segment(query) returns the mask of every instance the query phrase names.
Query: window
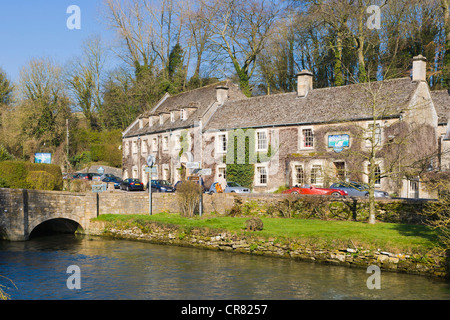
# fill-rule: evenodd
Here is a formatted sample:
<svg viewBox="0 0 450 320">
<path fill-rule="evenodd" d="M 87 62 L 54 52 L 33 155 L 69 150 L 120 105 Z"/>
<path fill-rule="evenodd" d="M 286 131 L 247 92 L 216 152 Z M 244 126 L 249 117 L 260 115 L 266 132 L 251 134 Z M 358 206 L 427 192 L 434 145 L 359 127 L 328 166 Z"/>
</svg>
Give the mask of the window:
<svg viewBox="0 0 450 320">
<path fill-rule="evenodd" d="M 268 149 L 267 131 L 258 131 L 256 132 L 257 142 L 256 140 L 257 146 L 257 151 L 264 151 Z"/>
<path fill-rule="evenodd" d="M 227 134 L 218 134 L 217 139 L 218 143 L 217 144 L 217 152 L 220 153 L 226 153 L 227 151 Z"/>
<path fill-rule="evenodd" d="M 158 146 L 158 142 L 157 138 L 153 138 L 152 143 L 152 152 L 157 152 Z"/>
<path fill-rule="evenodd" d="M 180 118 L 182 121 L 186 120 L 186 114 L 185 109 L 181 109 L 180 112 Z"/>
<path fill-rule="evenodd" d="M 311 169 L 311 184 L 314 185 L 320 186 L 323 185 L 323 179 L 322 166 L 320 165 L 313 165 Z"/>
<path fill-rule="evenodd" d="M 161 113 L 160 118 L 160 125 L 163 125 L 164 121 L 164 117 Z"/>
<path fill-rule="evenodd" d="M 294 185 L 298 185 L 300 186 L 304 184 L 304 173 L 303 166 L 301 165 L 296 165 L 294 169 L 295 178 L 294 179 Z"/>
<path fill-rule="evenodd" d="M 381 145 L 382 141 L 381 127 L 380 124 L 377 123 L 375 127 L 375 135 L 374 140 L 375 146 L 377 146 Z M 373 124 L 369 124 L 368 129 L 368 145 L 370 146 L 371 144 L 372 134 L 374 126 Z"/>
<path fill-rule="evenodd" d="M 313 132 L 311 128 L 307 128 L 309 129 L 303 129 L 302 132 L 302 140 L 303 138 L 302 144 L 303 142 L 302 147 L 305 148 L 313 148 L 314 146 L 314 137 Z"/>
<path fill-rule="evenodd" d="M 132 144 L 132 153 L 135 154 L 137 153 L 137 141 L 133 141 Z"/>
<path fill-rule="evenodd" d="M 256 168 L 257 170 L 257 185 L 266 185 L 268 180 L 267 171 L 266 167 L 261 166 Z"/>
<path fill-rule="evenodd" d="M 129 142 L 127 142 L 129 141 L 125 142 L 125 148 L 124 146 L 125 150 L 124 148 L 125 152 L 125 156 L 128 156 L 129 154 Z"/>
<path fill-rule="evenodd" d="M 225 180 L 226 178 L 226 167 L 219 167 L 218 170 L 218 175 L 220 175 L 221 174 Z"/>
<path fill-rule="evenodd" d="M 163 139 L 163 150 L 166 151 L 169 149 L 169 138 L 168 136 L 164 136 Z"/>
<path fill-rule="evenodd" d="M 143 154 L 145 154 L 149 151 L 148 150 L 147 140 L 142 140 L 141 145 L 142 143 L 141 148 L 141 150 Z"/>
<path fill-rule="evenodd" d="M 381 185 L 381 169 L 379 165 L 377 164 L 376 163 L 374 170 L 375 185 Z M 370 176 L 370 164 L 369 166 L 368 164 L 367 171 L 369 174 Z"/>
<path fill-rule="evenodd" d="M 170 113 L 170 118 L 171 122 L 174 122 L 175 120 L 175 113 L 176 112 L 172 111 Z"/>
</svg>

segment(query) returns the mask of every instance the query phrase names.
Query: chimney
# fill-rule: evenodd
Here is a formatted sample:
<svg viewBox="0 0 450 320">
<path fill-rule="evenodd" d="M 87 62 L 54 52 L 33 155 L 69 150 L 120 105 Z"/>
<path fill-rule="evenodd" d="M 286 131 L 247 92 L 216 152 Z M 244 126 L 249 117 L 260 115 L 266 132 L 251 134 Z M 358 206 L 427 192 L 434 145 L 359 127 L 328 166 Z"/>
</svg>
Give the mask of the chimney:
<svg viewBox="0 0 450 320">
<path fill-rule="evenodd" d="M 426 63 L 427 59 L 423 56 L 422 55 L 418 55 L 418 56 L 413 57 L 412 79 L 413 82 L 417 82 L 426 81 Z"/>
<path fill-rule="evenodd" d="M 298 97 L 303 97 L 307 96 L 308 92 L 313 89 L 313 75 L 310 71 L 306 70 L 302 70 L 301 72 L 297 74 L 297 91 Z"/>
<path fill-rule="evenodd" d="M 217 86 L 216 89 L 217 98 L 217 102 L 221 105 L 228 100 L 228 92 L 229 88 L 226 86 Z"/>
</svg>

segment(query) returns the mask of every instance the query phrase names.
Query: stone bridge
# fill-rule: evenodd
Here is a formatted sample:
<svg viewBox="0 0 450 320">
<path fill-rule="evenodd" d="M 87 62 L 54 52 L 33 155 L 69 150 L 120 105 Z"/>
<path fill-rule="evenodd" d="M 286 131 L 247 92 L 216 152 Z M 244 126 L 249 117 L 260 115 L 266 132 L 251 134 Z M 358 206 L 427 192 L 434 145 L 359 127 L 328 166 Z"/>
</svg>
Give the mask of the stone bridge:
<svg viewBox="0 0 450 320">
<path fill-rule="evenodd" d="M 97 199 L 97 195 L 93 193 L 78 193 L 16 189 L 0 189 L 0 239 L 5 239 L 13 241 L 22 241 L 27 240 L 32 232 L 37 232 L 45 230 L 52 230 L 66 232 L 74 232 L 79 228 L 88 229 L 90 219 L 96 217 L 98 212 Z"/>
<path fill-rule="evenodd" d="M 88 233 L 90 220 L 101 214 L 149 214 L 149 198 L 147 192 L 111 192 L 95 193 L 91 192 L 81 193 L 58 191 L 50 191 L 0 188 L 0 240 L 4 239 L 12 241 L 23 241 L 28 240 L 30 235 L 51 231 L 74 233 L 79 227 Z M 167 212 L 172 213 L 179 212 L 179 206 L 174 193 L 153 193 L 153 213 Z M 229 194 L 220 194 L 222 195 L 205 196 L 204 201 L 205 212 L 217 212 L 222 213 L 233 205 L 233 196 Z"/>
</svg>

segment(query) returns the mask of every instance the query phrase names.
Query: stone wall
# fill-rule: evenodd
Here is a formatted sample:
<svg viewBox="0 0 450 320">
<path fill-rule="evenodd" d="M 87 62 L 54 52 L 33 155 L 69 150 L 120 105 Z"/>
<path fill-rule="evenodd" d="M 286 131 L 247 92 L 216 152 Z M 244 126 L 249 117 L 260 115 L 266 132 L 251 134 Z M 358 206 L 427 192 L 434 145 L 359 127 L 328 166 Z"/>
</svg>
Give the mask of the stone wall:
<svg viewBox="0 0 450 320">
<path fill-rule="evenodd" d="M 93 221 L 87 233 L 91 235 L 111 236 L 117 238 L 147 241 L 152 243 L 183 246 L 205 249 L 286 258 L 296 260 L 366 268 L 372 265 L 379 266 L 381 270 L 400 272 L 438 277 L 447 277 L 447 262 L 444 256 L 431 256 L 396 254 L 387 252 L 364 250 L 357 248 L 323 248 L 313 244 L 303 243 L 299 240 L 269 239 L 246 235 L 239 235 L 235 233 L 195 229 L 188 230 L 171 226 L 166 226 L 156 223 L 150 223 L 143 226 L 120 223 L 112 223 L 100 221 Z"/>
<path fill-rule="evenodd" d="M 314 196 L 290 196 L 279 194 L 229 194 L 203 194 L 203 214 L 228 214 L 235 205 L 239 206 L 240 214 L 253 216 L 264 215 L 278 216 L 287 214 L 286 210 L 290 210 L 289 214 L 293 217 L 334 219 L 339 220 L 347 220 L 366 221 L 368 216 L 368 199 L 333 199 L 328 197 Z M 149 203 L 148 192 L 105 192 L 99 194 L 99 214 L 149 214 Z M 424 217 L 420 214 L 424 204 L 428 201 L 408 199 L 410 200 L 385 199 L 376 201 L 377 220 L 385 222 L 392 222 L 416 224 L 422 223 Z M 152 193 L 152 213 L 180 213 L 177 193 Z"/>
</svg>

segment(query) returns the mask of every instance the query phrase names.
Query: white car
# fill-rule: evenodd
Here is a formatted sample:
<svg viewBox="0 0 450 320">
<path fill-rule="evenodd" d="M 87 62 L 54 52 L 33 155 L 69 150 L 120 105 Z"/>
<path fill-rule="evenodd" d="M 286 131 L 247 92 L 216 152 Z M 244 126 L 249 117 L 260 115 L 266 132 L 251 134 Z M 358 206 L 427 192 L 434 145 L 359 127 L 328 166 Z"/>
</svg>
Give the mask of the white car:
<svg viewBox="0 0 450 320">
<path fill-rule="evenodd" d="M 250 193 L 250 189 L 242 186 L 235 182 L 227 182 L 227 185 L 224 191 L 224 193 Z M 209 190 L 209 193 L 212 194 L 217 192 L 216 190 L 216 186 L 217 182 L 214 182 L 211 186 Z"/>
</svg>

